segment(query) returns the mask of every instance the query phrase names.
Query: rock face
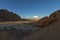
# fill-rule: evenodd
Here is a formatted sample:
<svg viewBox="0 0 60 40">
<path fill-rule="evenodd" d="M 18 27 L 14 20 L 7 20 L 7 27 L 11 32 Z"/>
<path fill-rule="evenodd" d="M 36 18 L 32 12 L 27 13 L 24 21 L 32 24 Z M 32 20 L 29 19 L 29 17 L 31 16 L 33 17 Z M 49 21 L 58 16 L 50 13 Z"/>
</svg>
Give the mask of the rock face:
<svg viewBox="0 0 60 40">
<path fill-rule="evenodd" d="M 38 22 L 40 27 L 46 26 L 45 25 L 46 21 L 47 23 L 48 17 L 45 17 L 41 18 Z M 46 23 L 46 25 L 47 25 L 47 24 Z"/>
<path fill-rule="evenodd" d="M 53 13 L 48 17 L 44 17 L 38 21 L 40 27 L 43 27 L 48 25 L 58 20 L 60 20 L 60 10 L 57 11 Z"/>
<path fill-rule="evenodd" d="M 21 17 L 18 15 L 12 12 L 7 11 L 9 10 L 4 9 L 0 9 L 0 21 L 16 21 L 21 20 Z"/>
<path fill-rule="evenodd" d="M 60 20 L 60 10 L 55 11 L 57 12 L 52 13 L 49 17 L 54 17 L 58 20 Z"/>
<path fill-rule="evenodd" d="M 38 31 L 36 31 L 33 33 L 29 35 L 28 36 L 23 38 L 22 40 L 60 40 L 60 11 L 57 11 L 55 12 L 48 17 L 46 18 L 46 21 L 48 18 L 52 18 L 51 20 L 53 20 L 53 18 L 58 19 L 54 22 L 52 24 L 50 24 L 39 30 Z M 49 20 L 50 20 L 50 19 Z M 43 21 L 42 21 L 43 22 Z M 43 25 L 44 25 L 44 24 Z"/>
<path fill-rule="evenodd" d="M 39 25 L 39 27 L 43 27 L 48 25 L 58 20 L 54 17 L 44 17 L 38 21 Z"/>
</svg>

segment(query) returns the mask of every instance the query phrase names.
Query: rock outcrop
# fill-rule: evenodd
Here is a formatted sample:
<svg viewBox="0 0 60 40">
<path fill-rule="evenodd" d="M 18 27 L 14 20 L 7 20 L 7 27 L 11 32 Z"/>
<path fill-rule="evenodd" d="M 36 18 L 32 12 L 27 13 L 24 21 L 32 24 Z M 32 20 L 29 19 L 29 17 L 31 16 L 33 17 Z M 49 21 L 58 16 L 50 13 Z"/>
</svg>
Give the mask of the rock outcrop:
<svg viewBox="0 0 60 40">
<path fill-rule="evenodd" d="M 46 24 L 46 23 L 48 19 L 48 17 L 45 17 L 41 18 L 38 22 L 40 27 L 42 27 L 48 24 Z"/>
<path fill-rule="evenodd" d="M 58 11 L 52 13 L 49 17 L 54 17 L 58 20 L 60 20 L 60 10 L 56 10 Z"/>
<path fill-rule="evenodd" d="M 52 13 L 49 17 L 45 17 L 41 18 L 38 22 L 39 23 L 39 27 L 43 27 L 48 25 L 58 20 L 60 20 L 60 10 L 57 11 Z"/>
<path fill-rule="evenodd" d="M 18 15 L 12 12 L 7 11 L 9 10 L 4 9 L 0 9 L 0 21 L 16 21 L 21 20 L 21 17 Z"/>
<path fill-rule="evenodd" d="M 44 17 L 38 21 L 39 25 L 39 27 L 43 27 L 48 25 L 58 20 L 54 17 Z"/>
</svg>

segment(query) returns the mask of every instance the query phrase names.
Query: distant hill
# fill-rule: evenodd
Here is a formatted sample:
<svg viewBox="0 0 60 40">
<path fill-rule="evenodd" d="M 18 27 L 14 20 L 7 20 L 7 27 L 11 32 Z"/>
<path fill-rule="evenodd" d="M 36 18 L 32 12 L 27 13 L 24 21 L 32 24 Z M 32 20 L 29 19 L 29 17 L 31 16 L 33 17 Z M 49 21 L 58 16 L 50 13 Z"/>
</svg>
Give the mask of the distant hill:
<svg viewBox="0 0 60 40">
<path fill-rule="evenodd" d="M 0 9 L 0 21 L 17 21 L 21 20 L 21 17 L 18 15 L 14 13 L 9 11 L 6 9 Z"/>
<path fill-rule="evenodd" d="M 34 32 L 31 34 L 23 38 L 22 40 L 60 40 L 60 10 L 57 10 L 57 11 L 52 13 L 49 17 L 45 17 L 46 19 L 44 19 L 46 22 L 43 21 L 41 22 L 44 25 L 46 23 L 47 25 L 45 25 L 43 28 Z M 49 22 L 45 20 L 49 18 L 53 18 L 54 17 L 56 19 L 56 21 L 54 21 L 55 22 L 49 23 L 49 22 L 51 22 L 50 19 Z M 51 19 L 52 21 L 53 19 Z M 47 23 L 48 23 L 48 24 Z"/>
</svg>

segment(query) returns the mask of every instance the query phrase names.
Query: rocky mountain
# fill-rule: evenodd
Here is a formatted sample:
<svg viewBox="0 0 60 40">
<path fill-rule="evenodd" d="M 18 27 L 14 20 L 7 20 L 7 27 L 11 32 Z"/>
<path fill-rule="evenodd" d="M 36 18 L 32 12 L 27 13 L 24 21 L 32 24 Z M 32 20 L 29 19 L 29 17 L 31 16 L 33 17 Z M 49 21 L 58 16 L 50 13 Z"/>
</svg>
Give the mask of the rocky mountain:
<svg viewBox="0 0 60 40">
<path fill-rule="evenodd" d="M 9 11 L 6 9 L 0 9 L 0 21 L 17 21 L 21 20 L 21 17 L 18 15 L 14 13 Z"/>
<path fill-rule="evenodd" d="M 45 17 L 45 18 L 41 19 L 42 22 L 41 23 L 42 23 L 42 25 L 44 25 L 43 28 L 41 28 L 41 29 L 34 32 L 31 34 L 23 38 L 22 40 L 60 40 L 60 10 L 57 11 L 52 13 L 49 17 Z M 48 18 L 53 18 L 48 20 Z M 52 22 L 52 23 L 49 23 L 49 22 Z M 45 25 L 46 23 L 47 25 Z M 53 20 L 51 21 L 51 20 Z M 48 22 L 48 21 L 50 21 Z M 54 18 L 55 18 L 55 19 Z M 54 20 L 53 19 L 54 19 Z M 56 20 L 55 19 L 56 19 Z M 47 20 L 47 21 L 46 21 Z M 55 21 L 54 20 L 55 20 Z M 54 22 L 53 22 L 54 21 Z M 48 24 L 47 23 L 48 23 Z M 40 24 L 41 25 L 41 24 Z"/>
</svg>

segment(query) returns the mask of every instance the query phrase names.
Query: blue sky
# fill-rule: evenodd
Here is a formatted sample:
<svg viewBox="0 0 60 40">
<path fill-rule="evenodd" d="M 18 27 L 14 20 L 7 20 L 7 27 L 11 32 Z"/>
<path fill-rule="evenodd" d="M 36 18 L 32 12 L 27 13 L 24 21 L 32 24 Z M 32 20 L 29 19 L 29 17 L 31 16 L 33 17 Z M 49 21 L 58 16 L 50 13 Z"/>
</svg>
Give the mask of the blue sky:
<svg viewBox="0 0 60 40">
<path fill-rule="evenodd" d="M 60 9 L 60 0 L 0 0 L 0 9 L 4 8 L 15 13 L 16 13 L 21 16 L 25 18 L 30 18 L 34 16 L 38 16 L 41 17 L 50 15 L 51 13 L 55 11 Z"/>
</svg>

